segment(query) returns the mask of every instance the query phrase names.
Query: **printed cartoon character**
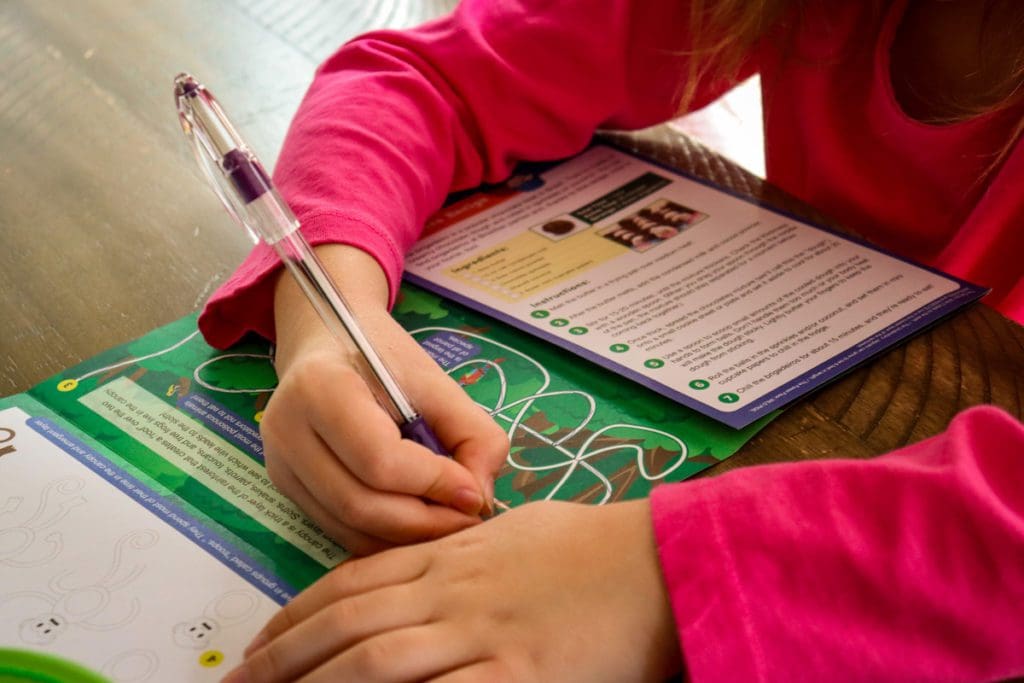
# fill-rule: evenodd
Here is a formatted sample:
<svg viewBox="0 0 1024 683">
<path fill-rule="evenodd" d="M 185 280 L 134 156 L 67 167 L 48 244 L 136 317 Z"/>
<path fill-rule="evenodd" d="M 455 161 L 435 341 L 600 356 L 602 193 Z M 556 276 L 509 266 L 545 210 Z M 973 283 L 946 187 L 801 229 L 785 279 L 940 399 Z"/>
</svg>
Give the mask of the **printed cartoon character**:
<svg viewBox="0 0 1024 683">
<path fill-rule="evenodd" d="M 458 382 L 461 386 L 469 386 L 475 384 L 481 380 L 492 368 L 505 361 L 505 358 L 497 358 L 491 363 L 485 363 L 481 364 L 474 370 L 459 377 Z"/>
<path fill-rule="evenodd" d="M 83 481 L 72 477 L 68 477 L 49 482 L 41 493 L 39 502 L 34 512 L 21 522 L 10 526 L 2 527 L 4 519 L 18 511 L 24 499 L 20 497 L 8 497 L 0 508 L 0 564 L 18 568 L 26 568 L 42 565 L 54 559 L 63 549 L 62 535 L 55 530 L 40 538 L 39 533 L 53 526 L 62 519 L 74 508 L 87 502 L 83 497 L 74 495 L 83 488 Z"/>
<path fill-rule="evenodd" d="M 0 612 L 6 612 L 9 605 L 20 602 L 42 603 L 43 607 L 33 616 L 20 622 L 19 635 L 24 642 L 35 645 L 48 645 L 73 626 L 95 631 L 113 630 L 127 624 L 137 616 L 141 608 L 138 598 L 119 599 L 114 593 L 123 589 L 142 574 L 146 565 L 136 561 L 125 567 L 124 556 L 126 549 L 145 550 L 154 546 L 160 536 L 153 530 L 136 530 L 122 537 L 115 545 L 110 566 L 100 578 L 84 586 L 68 579 L 79 570 L 71 569 L 55 576 L 47 583 L 51 592 L 28 591 L 11 594 L 0 599 Z"/>
<path fill-rule="evenodd" d="M 191 387 L 191 379 L 187 377 L 181 377 L 178 382 L 170 385 L 169 386 L 165 394 L 167 397 L 171 397 L 176 394 L 183 397 L 187 395 Z"/>
<path fill-rule="evenodd" d="M 249 590 L 234 590 L 223 594 L 211 601 L 204 609 L 202 615 L 190 620 L 176 624 L 173 629 L 173 637 L 176 644 L 182 647 L 199 650 L 209 648 L 211 641 L 225 628 L 230 627 L 245 621 L 254 615 L 259 605 L 258 597 Z"/>
</svg>

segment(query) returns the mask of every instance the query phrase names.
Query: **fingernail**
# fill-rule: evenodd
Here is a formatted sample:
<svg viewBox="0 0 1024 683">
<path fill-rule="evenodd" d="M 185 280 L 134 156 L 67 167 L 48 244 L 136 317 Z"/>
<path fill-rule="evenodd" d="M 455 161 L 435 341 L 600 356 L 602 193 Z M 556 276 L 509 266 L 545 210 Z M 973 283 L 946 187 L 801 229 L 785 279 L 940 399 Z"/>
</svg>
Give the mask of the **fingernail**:
<svg viewBox="0 0 1024 683">
<path fill-rule="evenodd" d="M 495 513 L 494 492 L 494 484 L 493 480 L 488 480 L 485 484 L 485 492 L 484 507 L 486 516 L 490 517 Z"/>
<path fill-rule="evenodd" d="M 246 683 L 248 678 L 245 665 L 241 665 L 230 672 L 222 679 L 221 683 Z"/>
<path fill-rule="evenodd" d="M 268 638 L 265 632 L 263 631 L 257 634 L 245 649 L 243 654 L 247 657 L 253 652 L 259 649 L 267 642 Z"/>
<path fill-rule="evenodd" d="M 461 512 L 471 515 L 478 515 L 484 503 L 480 493 L 473 489 L 469 488 L 461 488 L 455 491 L 452 500 L 452 506 Z"/>
</svg>

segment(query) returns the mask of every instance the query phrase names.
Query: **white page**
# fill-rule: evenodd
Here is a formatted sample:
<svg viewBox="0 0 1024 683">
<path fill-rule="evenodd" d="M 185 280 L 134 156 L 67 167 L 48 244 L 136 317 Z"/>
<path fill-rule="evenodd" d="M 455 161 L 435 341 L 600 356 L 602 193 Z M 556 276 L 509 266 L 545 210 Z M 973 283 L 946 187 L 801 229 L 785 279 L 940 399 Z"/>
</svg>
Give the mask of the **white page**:
<svg viewBox="0 0 1024 683">
<path fill-rule="evenodd" d="M 517 191 L 478 194 L 441 211 L 406 261 L 411 280 L 545 338 L 732 426 L 742 427 L 981 294 L 981 290 L 603 145 L 524 181 Z"/>
<path fill-rule="evenodd" d="M 278 608 L 276 603 L 164 521 L 28 426 L 30 416 L 17 407 L 0 412 L 0 645 L 45 652 L 78 662 L 117 681 L 217 681 L 241 661 L 241 651 Z"/>
</svg>

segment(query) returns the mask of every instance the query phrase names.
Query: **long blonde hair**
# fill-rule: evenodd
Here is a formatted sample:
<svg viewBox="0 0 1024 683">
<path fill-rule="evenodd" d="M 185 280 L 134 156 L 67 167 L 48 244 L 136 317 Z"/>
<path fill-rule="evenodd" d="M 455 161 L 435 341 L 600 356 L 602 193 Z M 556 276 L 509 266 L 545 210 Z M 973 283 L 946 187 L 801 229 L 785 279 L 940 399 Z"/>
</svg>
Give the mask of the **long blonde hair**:
<svg viewBox="0 0 1024 683">
<path fill-rule="evenodd" d="M 687 52 L 690 57 L 681 88 L 679 111 L 688 111 L 701 80 L 711 75 L 726 82 L 735 82 L 745 60 L 758 43 L 771 31 L 773 40 L 786 41 L 787 32 L 797 30 L 801 17 L 801 8 L 809 0 L 691 0 L 689 13 L 691 44 Z M 1024 107 L 1024 28 L 1024 12 L 1019 11 L 1020 0 L 984 0 L 986 4 L 980 44 L 993 43 L 1001 47 L 994 59 L 1011 61 L 1010 68 L 998 67 L 1001 76 L 994 85 L 990 98 L 985 102 L 958 103 L 946 101 L 941 103 L 954 113 L 928 122 L 938 124 L 953 123 L 989 113 Z M 986 175 L 1002 163 L 1024 133 L 1024 116 L 1020 116 L 1008 140 L 997 153 Z M 886 0 L 864 0 L 880 20 Z M 983 51 L 982 55 L 991 55 L 993 51 Z"/>
<path fill-rule="evenodd" d="M 714 69 L 714 77 L 724 82 L 734 83 L 743 63 L 751 51 L 791 5 L 797 4 L 798 0 L 691 0 L 689 10 L 689 25 L 690 47 L 688 51 L 687 72 L 683 80 L 679 106 L 681 112 L 688 111 L 693 101 L 699 83 Z"/>
</svg>

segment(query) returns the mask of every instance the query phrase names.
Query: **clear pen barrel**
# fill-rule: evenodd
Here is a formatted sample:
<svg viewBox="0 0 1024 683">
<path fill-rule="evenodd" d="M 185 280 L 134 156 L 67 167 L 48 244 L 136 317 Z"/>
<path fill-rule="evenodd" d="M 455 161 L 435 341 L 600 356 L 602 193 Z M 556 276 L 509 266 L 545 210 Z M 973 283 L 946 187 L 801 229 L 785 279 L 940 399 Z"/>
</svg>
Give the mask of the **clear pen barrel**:
<svg viewBox="0 0 1024 683">
<path fill-rule="evenodd" d="M 379 402 L 396 422 L 403 424 L 416 420 L 419 416 L 397 382 L 356 321 L 355 315 L 327 273 L 315 253 L 297 229 L 298 224 L 294 216 L 281 214 L 282 203 L 275 191 L 271 190 L 244 206 L 248 224 L 264 227 L 279 226 L 280 234 L 260 235 L 273 248 L 290 271 L 330 331 L 348 352 L 353 364 L 364 378 Z"/>
</svg>

